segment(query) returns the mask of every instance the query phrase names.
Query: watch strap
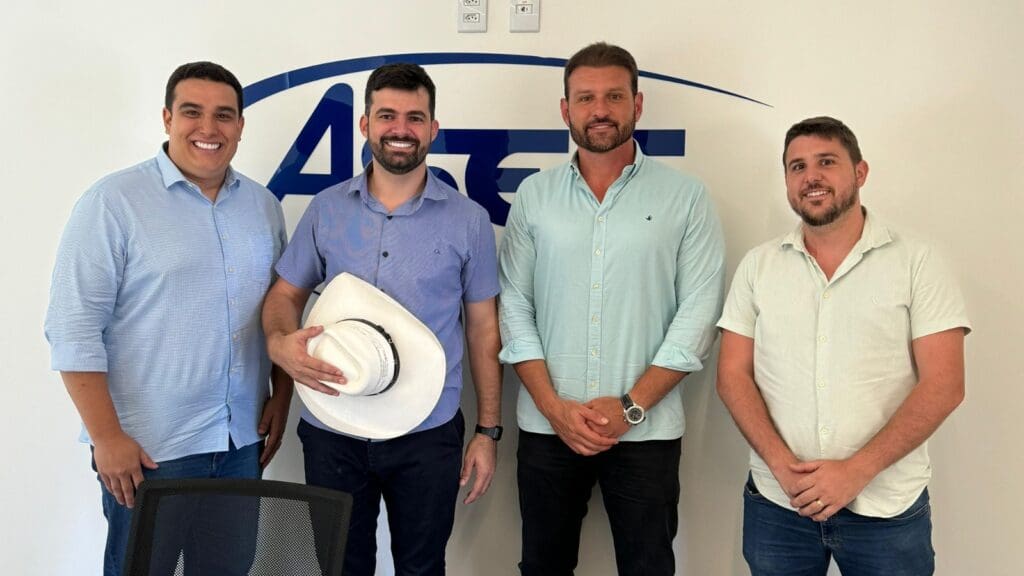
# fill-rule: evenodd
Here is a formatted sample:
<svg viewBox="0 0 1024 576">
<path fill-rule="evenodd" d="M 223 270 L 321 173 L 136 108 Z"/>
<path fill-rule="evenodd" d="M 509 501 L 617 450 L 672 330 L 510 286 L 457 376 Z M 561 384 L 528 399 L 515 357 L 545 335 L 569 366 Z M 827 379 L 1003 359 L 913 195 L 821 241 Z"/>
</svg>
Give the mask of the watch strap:
<svg viewBox="0 0 1024 576">
<path fill-rule="evenodd" d="M 475 432 L 489 437 L 495 441 L 499 441 L 501 439 L 503 432 L 503 427 L 501 426 L 485 427 L 478 424 L 475 427 Z"/>
</svg>

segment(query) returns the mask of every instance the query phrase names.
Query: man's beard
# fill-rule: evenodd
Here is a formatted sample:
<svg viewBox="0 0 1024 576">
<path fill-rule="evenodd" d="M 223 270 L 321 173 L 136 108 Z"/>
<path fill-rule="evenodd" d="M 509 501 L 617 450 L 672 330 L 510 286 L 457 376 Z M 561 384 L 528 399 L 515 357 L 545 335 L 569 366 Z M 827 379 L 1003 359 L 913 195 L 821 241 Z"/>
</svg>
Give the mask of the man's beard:
<svg viewBox="0 0 1024 576">
<path fill-rule="evenodd" d="M 610 151 L 629 141 L 632 137 L 636 123 L 635 118 L 630 118 L 626 124 L 622 125 L 615 123 L 616 131 L 604 138 L 593 138 L 586 129 L 580 130 L 573 123 L 569 123 L 571 137 L 578 147 L 594 153 L 602 153 Z M 613 121 L 606 119 L 592 120 L 588 125 Z"/>
<path fill-rule="evenodd" d="M 410 138 L 383 138 L 377 142 L 370 142 L 371 153 L 376 160 L 387 172 L 397 175 L 402 175 L 412 171 L 424 162 L 428 152 L 428 148 L 421 148 L 418 140 Z M 413 144 L 406 154 L 387 150 L 384 144 L 388 142 L 408 142 Z"/>
<path fill-rule="evenodd" d="M 800 216 L 804 223 L 809 226 L 816 227 L 825 226 L 831 224 L 840 218 L 846 212 L 853 207 L 859 196 L 859 192 L 855 187 L 853 193 L 849 194 L 841 202 L 835 203 L 824 213 L 816 216 L 797 206 L 792 207 L 795 212 Z M 835 198 L 834 189 L 832 193 Z"/>
</svg>

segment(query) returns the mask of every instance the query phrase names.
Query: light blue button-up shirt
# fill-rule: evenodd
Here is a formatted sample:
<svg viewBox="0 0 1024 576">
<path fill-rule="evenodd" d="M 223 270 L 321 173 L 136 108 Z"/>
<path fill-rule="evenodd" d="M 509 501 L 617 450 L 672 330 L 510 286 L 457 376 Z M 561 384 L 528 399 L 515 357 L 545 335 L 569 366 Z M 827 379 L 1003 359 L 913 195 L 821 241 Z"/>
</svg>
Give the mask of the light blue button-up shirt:
<svg viewBox="0 0 1024 576">
<path fill-rule="evenodd" d="M 258 442 L 257 424 L 268 392 L 270 366 L 260 321 L 261 304 L 273 276 L 272 268 L 286 241 L 283 216 L 279 202 L 266 188 L 230 169 L 214 203 L 185 178 L 162 149 L 157 157 L 101 179 L 78 200 L 63 235 L 56 259 L 45 328 L 51 348 L 51 368 L 62 371 L 104 372 L 122 428 L 156 461 L 227 449 L 229 438 L 239 447 Z M 82 441 L 90 441 L 83 426 Z"/>
<path fill-rule="evenodd" d="M 700 370 L 713 342 L 723 296 L 724 243 L 719 222 L 702 182 L 644 156 L 637 144 L 634 164 L 628 165 L 599 203 L 580 174 L 576 161 L 530 176 L 521 184 L 512 207 L 499 256 L 501 288 L 500 322 L 503 344 L 500 359 L 506 363 L 544 359 L 558 396 L 584 402 L 603 396 L 620 396 L 628 391 L 651 364 L 688 373 Z M 678 386 L 648 412 L 648 419 L 621 438 L 625 441 L 680 438 L 684 430 L 684 416 Z M 524 387 L 520 388 L 516 415 L 521 429 L 536 433 L 555 433 Z"/>
<path fill-rule="evenodd" d="M 390 212 L 369 192 L 365 172 L 352 179 L 327 188 L 313 199 L 293 233 L 291 242 L 277 266 L 278 275 L 295 286 L 310 290 L 344 272 L 350 273 L 377 287 L 396 300 L 434 332 L 445 352 L 447 372 L 441 396 L 429 416 L 409 433 L 434 428 L 449 421 L 458 410 L 462 386 L 463 331 L 462 320 L 462 302 L 478 302 L 494 297 L 498 292 L 495 236 L 488 214 L 481 206 L 441 181 L 428 171 L 427 182 L 422 193 Z M 319 428 L 331 430 L 304 407 L 302 418 Z"/>
</svg>

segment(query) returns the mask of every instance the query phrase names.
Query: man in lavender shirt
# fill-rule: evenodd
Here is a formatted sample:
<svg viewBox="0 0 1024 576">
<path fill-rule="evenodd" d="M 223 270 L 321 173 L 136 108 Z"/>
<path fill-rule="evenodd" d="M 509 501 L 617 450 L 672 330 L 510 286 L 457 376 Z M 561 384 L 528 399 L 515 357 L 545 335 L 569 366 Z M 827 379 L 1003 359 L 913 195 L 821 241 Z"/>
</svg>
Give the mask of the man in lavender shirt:
<svg viewBox="0 0 1024 576">
<path fill-rule="evenodd" d="M 376 286 L 403 305 L 434 332 L 446 352 L 447 372 L 441 397 L 428 418 L 405 436 L 383 441 L 352 437 L 331 430 L 304 409 L 298 432 L 303 444 L 306 480 L 310 484 L 346 491 L 355 497 L 343 574 L 372 576 L 375 571 L 377 517 L 382 496 L 387 506 L 396 574 L 445 574 L 445 547 L 451 532 L 458 489 L 476 475 L 465 501 L 470 504 L 488 489 L 496 465 L 496 442 L 500 437 L 500 371 L 496 300 L 498 289 L 495 240 L 487 211 L 432 175 L 424 161 L 439 127 L 434 115 L 435 86 L 423 69 L 412 64 L 392 64 L 376 69 L 368 79 L 360 128 L 369 143 L 374 159 L 362 174 L 321 191 L 310 203 L 276 269 L 279 275 L 264 304 L 263 321 L 271 358 L 302 384 L 326 394 L 338 394 L 319 381 L 345 383 L 345 376 L 334 367 L 306 354 L 306 341 L 322 332 L 320 325 L 300 330 L 300 316 L 314 288 L 346 271 Z M 464 423 L 459 406 L 464 338 L 467 344 L 478 405 L 478 425 L 462 459 Z"/>
</svg>

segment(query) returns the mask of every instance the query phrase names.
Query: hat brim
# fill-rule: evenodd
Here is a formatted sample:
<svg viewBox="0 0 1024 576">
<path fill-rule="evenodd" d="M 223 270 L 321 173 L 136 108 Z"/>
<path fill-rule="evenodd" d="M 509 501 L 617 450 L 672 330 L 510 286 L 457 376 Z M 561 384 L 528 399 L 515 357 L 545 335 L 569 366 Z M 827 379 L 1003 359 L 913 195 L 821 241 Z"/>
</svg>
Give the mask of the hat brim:
<svg viewBox="0 0 1024 576">
<path fill-rule="evenodd" d="M 324 424 L 342 433 L 372 439 L 391 439 L 407 433 L 424 421 L 436 405 L 445 383 L 446 362 L 443 348 L 432 331 L 399 303 L 370 284 L 348 273 L 343 273 L 331 280 L 315 303 L 303 327 L 330 325 L 343 319 L 360 318 L 381 326 L 391 337 L 400 360 L 399 378 L 385 393 L 369 396 L 341 395 L 333 396 L 316 391 L 300 384 L 296 387 L 302 401 L 312 414 Z"/>
</svg>

